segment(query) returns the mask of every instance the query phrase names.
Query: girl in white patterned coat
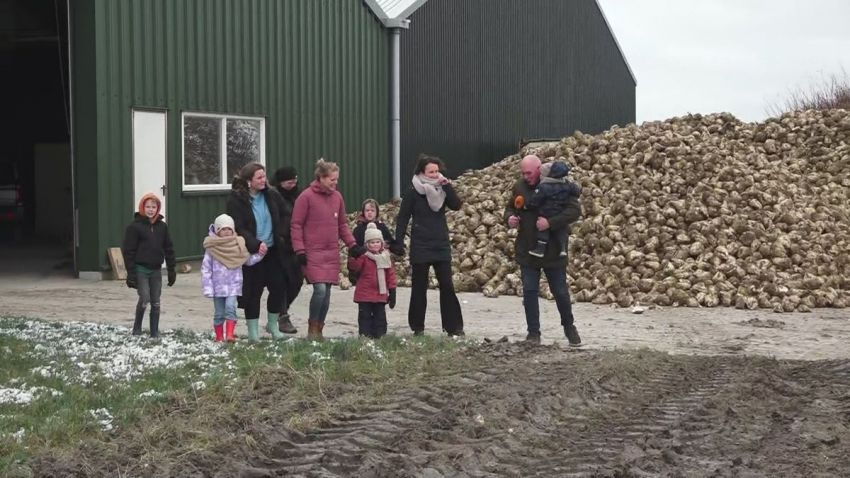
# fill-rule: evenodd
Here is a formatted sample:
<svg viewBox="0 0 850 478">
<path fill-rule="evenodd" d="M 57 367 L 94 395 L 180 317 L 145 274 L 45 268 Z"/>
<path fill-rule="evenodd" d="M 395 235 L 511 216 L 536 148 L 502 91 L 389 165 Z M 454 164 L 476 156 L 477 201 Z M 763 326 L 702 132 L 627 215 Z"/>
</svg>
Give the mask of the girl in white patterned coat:
<svg viewBox="0 0 850 478">
<path fill-rule="evenodd" d="M 204 240 L 205 253 L 201 268 L 203 295 L 214 300 L 214 328 L 217 342 L 225 341 L 235 342 L 236 313 L 237 297 L 242 295 L 243 274 L 242 276 L 242 265 L 251 266 L 261 261 L 264 255 L 258 252 L 252 255 L 248 252 L 243 238 L 235 233 L 234 221 L 227 213 L 216 217 L 214 224 L 209 226 L 209 235 Z"/>
</svg>

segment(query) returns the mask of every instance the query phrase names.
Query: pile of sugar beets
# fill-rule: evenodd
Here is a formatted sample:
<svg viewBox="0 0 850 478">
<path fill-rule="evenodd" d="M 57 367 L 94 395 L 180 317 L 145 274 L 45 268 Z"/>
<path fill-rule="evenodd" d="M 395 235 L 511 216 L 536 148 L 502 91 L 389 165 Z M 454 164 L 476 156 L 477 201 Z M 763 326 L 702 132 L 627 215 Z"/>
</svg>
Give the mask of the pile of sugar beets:
<svg viewBox="0 0 850 478">
<path fill-rule="evenodd" d="M 707 307 L 726 306 L 749 309 L 766 308 L 779 312 L 808 311 L 816 307 L 846 307 L 850 301 L 850 112 L 843 110 L 793 112 L 758 123 L 743 123 L 730 114 L 695 115 L 614 128 L 597 135 L 576 133 L 557 142 L 529 147 L 488 167 L 464 173 L 453 182 L 463 202 L 461 210 L 447 214 L 453 247 L 455 288 L 459 291 L 480 291 L 489 297 L 523 294 L 519 270 L 513 258 L 516 231 L 507 228 L 503 215 L 515 181 L 519 178 L 519 161 L 525 154 L 536 153 L 545 162 L 560 158 L 573 166 L 571 177 L 582 185 L 583 218 L 571 227 L 568 273 L 574 300 L 599 304 Z M 381 206 L 381 216 L 393 230 L 398 201 Z M 407 258 L 395 261 L 401 285 L 409 285 L 409 264 Z M 553 297 L 544 281 L 541 296 Z M 351 286 L 343 272 L 340 286 Z"/>
</svg>

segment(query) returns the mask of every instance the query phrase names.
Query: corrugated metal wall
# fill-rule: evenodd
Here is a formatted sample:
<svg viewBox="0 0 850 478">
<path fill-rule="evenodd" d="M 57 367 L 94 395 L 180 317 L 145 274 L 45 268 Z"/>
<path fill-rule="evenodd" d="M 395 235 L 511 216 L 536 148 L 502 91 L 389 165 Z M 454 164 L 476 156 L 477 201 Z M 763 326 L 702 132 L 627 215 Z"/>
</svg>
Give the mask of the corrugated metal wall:
<svg viewBox="0 0 850 478">
<path fill-rule="evenodd" d="M 136 108 L 162 108 L 168 110 L 168 219 L 179 257 L 200 255 L 202 238 L 207 225 L 224 209 L 226 194 L 185 194 L 181 192 L 181 112 L 186 111 L 251 115 L 266 117 L 266 163 L 270 172 L 286 163 L 298 167 L 302 185 L 312 179 L 312 165 L 319 156 L 341 163 L 340 188 L 353 210 L 366 195 L 387 199 L 391 192 L 389 169 L 388 33 L 359 0 L 74 0 L 75 29 L 93 27 L 95 58 L 76 47 L 75 74 L 85 78 L 86 72 L 79 71 L 85 62 L 95 64 L 96 117 L 82 115 L 88 105 L 76 104 L 75 119 L 81 132 L 96 121 L 96 158 L 91 157 L 87 137 L 78 134 L 77 162 L 80 173 L 96 169 L 97 212 L 86 210 L 81 214 L 97 214 L 98 240 L 94 250 L 81 251 L 81 270 L 105 266 L 105 248 L 120 244 L 123 229 L 131 217 L 133 203 L 131 109 Z M 79 191 L 80 205 L 90 207 L 91 190 Z M 95 15 L 92 23 L 81 14 L 89 10 Z"/>
<path fill-rule="evenodd" d="M 470 168 L 479 168 L 516 152 L 519 140 L 544 137 L 562 137 L 578 130 L 595 134 L 615 124 L 623 125 L 635 121 L 635 84 L 594 0 L 430 0 L 411 16 L 410 29 L 402 34 L 402 164 L 407 177 L 419 152 L 428 152 L 443 157 L 453 175 Z"/>
</svg>

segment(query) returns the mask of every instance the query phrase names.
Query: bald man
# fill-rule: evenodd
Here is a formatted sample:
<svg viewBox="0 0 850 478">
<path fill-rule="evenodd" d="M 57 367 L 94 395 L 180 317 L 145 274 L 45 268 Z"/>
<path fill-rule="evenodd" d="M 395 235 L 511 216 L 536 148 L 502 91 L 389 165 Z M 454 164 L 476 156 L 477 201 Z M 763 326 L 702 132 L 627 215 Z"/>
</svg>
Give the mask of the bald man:
<svg viewBox="0 0 850 478">
<path fill-rule="evenodd" d="M 557 241 L 549 241 L 542 258 L 528 254 L 537 246 L 537 232 L 550 229 L 554 232 L 566 229 L 568 241 L 570 225 L 581 217 L 581 207 L 578 197 L 572 198 L 560 213 L 547 218 L 538 215 L 537 210 L 526 207 L 540 180 L 540 169 L 542 162 L 536 155 L 527 155 L 520 161 L 521 178 L 515 184 L 505 211 L 505 220 L 510 228 L 518 228 L 515 246 L 516 250 L 515 257 L 520 266 L 523 286 L 523 302 L 528 330 L 527 341 L 539 343 L 541 338 L 538 296 L 541 270 L 545 275 L 556 302 L 565 336 L 572 347 L 580 347 L 582 343 L 574 322 L 566 271 L 568 257 L 561 255 L 561 248 Z"/>
</svg>

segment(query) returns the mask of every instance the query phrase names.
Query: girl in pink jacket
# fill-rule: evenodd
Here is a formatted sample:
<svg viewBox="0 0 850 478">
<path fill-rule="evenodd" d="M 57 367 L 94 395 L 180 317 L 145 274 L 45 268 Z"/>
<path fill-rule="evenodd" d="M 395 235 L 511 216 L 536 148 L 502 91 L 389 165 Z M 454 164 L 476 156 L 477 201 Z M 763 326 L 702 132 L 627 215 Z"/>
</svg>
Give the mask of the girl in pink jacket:
<svg viewBox="0 0 850 478">
<path fill-rule="evenodd" d="M 365 252 L 365 247 L 357 245 L 348 225 L 343 197 L 337 190 L 339 175 L 338 164 L 319 159 L 316 164 L 315 174 L 316 178 L 298 197 L 294 206 L 291 223 L 291 238 L 297 261 L 302 266 L 306 280 L 313 285 L 313 293 L 309 304 L 308 339 L 322 340 L 322 332 L 329 307 L 331 286 L 339 282 L 340 265 L 338 244 L 341 239 L 349 249 L 349 257 L 358 257 Z"/>
<path fill-rule="evenodd" d="M 384 249 L 384 238 L 380 229 L 373 223 L 369 223 L 365 230 L 364 236 L 367 252 L 359 257 L 355 258 L 349 258 L 348 263 L 349 270 L 359 275 L 354 296 L 354 302 L 358 303 L 358 327 L 360 336 L 377 339 L 387 334 L 387 322 L 385 306 L 388 304 L 391 309 L 395 307 L 397 279 L 389 252 Z"/>
</svg>

